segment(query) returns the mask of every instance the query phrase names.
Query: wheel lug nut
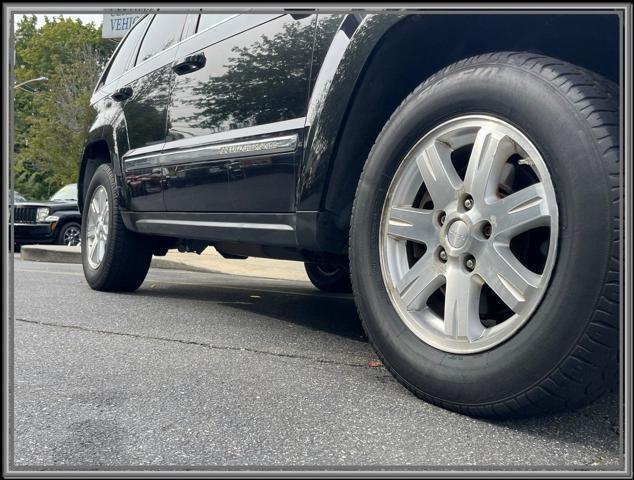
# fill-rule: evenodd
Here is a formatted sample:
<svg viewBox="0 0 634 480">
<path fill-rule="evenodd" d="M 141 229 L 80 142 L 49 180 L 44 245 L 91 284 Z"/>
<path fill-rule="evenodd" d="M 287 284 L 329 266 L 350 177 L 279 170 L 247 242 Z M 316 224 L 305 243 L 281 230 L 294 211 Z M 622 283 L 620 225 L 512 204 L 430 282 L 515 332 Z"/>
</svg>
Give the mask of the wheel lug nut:
<svg viewBox="0 0 634 480">
<path fill-rule="evenodd" d="M 482 229 L 482 233 L 485 238 L 490 238 L 492 232 L 492 228 L 490 223 L 486 222 Z"/>
<path fill-rule="evenodd" d="M 441 226 L 444 225 L 444 224 L 446 220 L 446 214 L 443 212 L 442 211 L 439 215 L 438 219 L 439 223 Z"/>
<path fill-rule="evenodd" d="M 470 197 L 466 197 L 463 203 L 465 209 L 470 210 L 473 206 L 473 199 Z"/>
<path fill-rule="evenodd" d="M 442 262 L 446 262 L 448 257 L 446 251 L 443 249 L 441 249 L 438 254 L 440 259 Z"/>
<path fill-rule="evenodd" d="M 474 258 L 470 256 L 471 257 L 467 257 L 465 261 L 465 267 L 468 269 L 466 270 L 472 271 L 475 269 L 476 263 Z"/>
</svg>

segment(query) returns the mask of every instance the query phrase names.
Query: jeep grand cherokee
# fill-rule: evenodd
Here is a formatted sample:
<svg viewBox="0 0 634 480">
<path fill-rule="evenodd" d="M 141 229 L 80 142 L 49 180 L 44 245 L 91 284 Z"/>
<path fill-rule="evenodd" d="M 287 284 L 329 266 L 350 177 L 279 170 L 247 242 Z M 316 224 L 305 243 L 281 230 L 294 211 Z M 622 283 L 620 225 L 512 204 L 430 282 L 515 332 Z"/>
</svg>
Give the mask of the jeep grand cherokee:
<svg viewBox="0 0 634 480">
<path fill-rule="evenodd" d="M 525 415 L 579 406 L 600 395 L 617 376 L 619 291 L 619 15 L 608 10 L 579 13 L 444 13 L 436 11 L 336 14 L 306 11 L 258 14 L 151 14 L 141 18 L 119 45 L 97 85 L 91 100 L 94 117 L 80 167 L 79 194 L 83 218 L 82 238 L 84 275 L 93 290 L 133 291 L 143 283 L 152 257 L 173 248 L 198 252 L 210 245 L 229 258 L 260 256 L 303 261 L 314 284 L 326 291 L 352 291 L 368 338 L 390 372 L 413 393 L 430 402 L 471 415 L 498 416 Z"/>
</svg>

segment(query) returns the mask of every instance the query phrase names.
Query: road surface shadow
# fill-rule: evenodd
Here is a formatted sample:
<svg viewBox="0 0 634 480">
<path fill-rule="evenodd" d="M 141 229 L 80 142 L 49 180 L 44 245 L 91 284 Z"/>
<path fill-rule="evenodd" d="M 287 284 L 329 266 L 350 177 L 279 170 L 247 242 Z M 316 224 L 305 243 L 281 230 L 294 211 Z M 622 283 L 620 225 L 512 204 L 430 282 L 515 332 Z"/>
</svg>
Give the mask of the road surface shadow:
<svg viewBox="0 0 634 480">
<path fill-rule="evenodd" d="M 352 296 L 325 294 L 309 287 L 294 287 L 286 285 L 262 284 L 253 285 L 247 281 L 242 285 L 221 286 L 212 284 L 156 284 L 151 288 L 146 284 L 133 295 L 209 302 L 211 309 L 216 303 L 248 312 L 354 340 L 367 342 Z M 520 419 L 504 420 L 478 419 L 484 422 L 538 437 L 549 437 L 557 440 L 582 444 L 595 444 L 612 451 L 619 451 L 619 399 L 618 390 L 612 390 L 587 406 L 576 410 Z M 579 434 L 581 428 L 584 434 Z"/>
<path fill-rule="evenodd" d="M 209 302 L 211 309 L 213 304 L 219 304 L 251 313 L 267 317 L 354 340 L 366 342 L 367 338 L 363 330 L 352 296 L 326 294 L 310 288 L 289 288 L 281 285 L 277 292 L 275 284 L 255 287 L 245 282 L 245 286 L 233 286 L 229 288 L 217 285 L 179 284 L 155 284 L 154 288 L 144 284 L 134 295 L 139 296 L 167 298 L 196 301 Z"/>
</svg>

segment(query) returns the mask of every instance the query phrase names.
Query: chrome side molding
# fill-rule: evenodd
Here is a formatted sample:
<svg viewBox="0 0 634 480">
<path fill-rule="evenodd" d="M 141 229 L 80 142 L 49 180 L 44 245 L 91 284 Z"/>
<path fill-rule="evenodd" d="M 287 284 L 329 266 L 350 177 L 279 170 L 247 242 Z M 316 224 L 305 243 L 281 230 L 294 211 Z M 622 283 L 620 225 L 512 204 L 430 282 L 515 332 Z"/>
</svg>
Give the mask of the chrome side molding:
<svg viewBox="0 0 634 480">
<path fill-rule="evenodd" d="M 160 153 L 160 165 L 172 165 L 182 163 L 191 163 L 249 156 L 262 155 L 268 155 L 292 152 L 297 148 L 298 140 L 298 134 L 294 134 L 277 137 L 227 143 L 215 144 L 181 150 L 169 151 Z"/>
<path fill-rule="evenodd" d="M 235 158 L 277 154 L 294 152 L 297 148 L 298 142 L 298 134 L 294 133 L 277 137 L 209 144 L 180 150 L 171 150 L 133 156 L 124 157 L 125 171 L 129 170 L 187 163 L 195 163 Z"/>
</svg>

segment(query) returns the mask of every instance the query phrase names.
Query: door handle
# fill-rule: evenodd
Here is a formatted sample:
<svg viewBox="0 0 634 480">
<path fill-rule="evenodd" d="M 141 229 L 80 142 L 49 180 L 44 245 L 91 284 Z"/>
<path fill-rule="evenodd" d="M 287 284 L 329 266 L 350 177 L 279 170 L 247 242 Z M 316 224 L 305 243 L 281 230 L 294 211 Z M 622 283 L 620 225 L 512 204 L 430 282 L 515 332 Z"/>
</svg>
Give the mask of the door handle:
<svg viewBox="0 0 634 480">
<path fill-rule="evenodd" d="M 125 100 L 131 97 L 133 93 L 133 91 L 131 87 L 122 87 L 114 92 L 111 96 L 112 99 L 118 102 L 124 101 Z"/>
<path fill-rule="evenodd" d="M 190 73 L 198 70 L 202 68 L 206 65 L 206 58 L 204 53 L 199 53 L 194 55 L 188 56 L 181 60 L 177 61 L 172 67 L 173 71 L 178 75 L 182 75 Z"/>
</svg>

